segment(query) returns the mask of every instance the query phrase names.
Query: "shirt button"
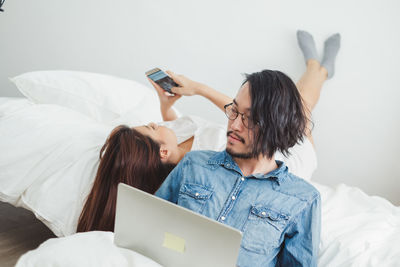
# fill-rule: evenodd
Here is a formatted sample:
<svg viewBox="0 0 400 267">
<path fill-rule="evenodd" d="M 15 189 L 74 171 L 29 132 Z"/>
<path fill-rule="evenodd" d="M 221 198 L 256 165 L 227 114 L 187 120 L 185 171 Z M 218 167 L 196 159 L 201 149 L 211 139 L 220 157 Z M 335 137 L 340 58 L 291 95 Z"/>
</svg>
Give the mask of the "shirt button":
<svg viewBox="0 0 400 267">
<path fill-rule="evenodd" d="M 234 196 L 232 196 L 232 200 L 235 200 L 237 198 Z"/>
<path fill-rule="evenodd" d="M 226 219 L 223 215 L 221 218 L 222 222 L 223 221 Z"/>
<path fill-rule="evenodd" d="M 246 179 L 243 177 L 241 177 L 241 180 L 244 181 Z"/>
<path fill-rule="evenodd" d="M 199 193 L 197 192 L 196 191 L 195 196 L 199 196 Z"/>
<path fill-rule="evenodd" d="M 261 214 L 264 216 L 266 216 L 266 212 L 264 210 Z"/>
</svg>

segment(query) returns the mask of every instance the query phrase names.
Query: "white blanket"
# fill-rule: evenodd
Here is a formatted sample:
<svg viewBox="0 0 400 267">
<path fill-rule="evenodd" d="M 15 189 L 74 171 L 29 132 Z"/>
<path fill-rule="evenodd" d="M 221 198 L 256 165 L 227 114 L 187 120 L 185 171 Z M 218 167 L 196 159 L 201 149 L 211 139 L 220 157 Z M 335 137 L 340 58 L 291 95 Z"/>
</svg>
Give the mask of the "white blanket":
<svg viewBox="0 0 400 267">
<path fill-rule="evenodd" d="M 72 267 L 103 267 L 108 267 L 112 266 L 119 267 L 160 267 L 160 265 L 148 258 L 140 254 L 130 250 L 118 247 L 113 244 L 113 232 L 104 232 L 92 231 L 94 232 L 81 233 L 75 234 L 67 237 L 50 239 L 44 243 L 38 248 L 23 255 L 19 260 L 16 266 L 33 267 Z"/>
</svg>

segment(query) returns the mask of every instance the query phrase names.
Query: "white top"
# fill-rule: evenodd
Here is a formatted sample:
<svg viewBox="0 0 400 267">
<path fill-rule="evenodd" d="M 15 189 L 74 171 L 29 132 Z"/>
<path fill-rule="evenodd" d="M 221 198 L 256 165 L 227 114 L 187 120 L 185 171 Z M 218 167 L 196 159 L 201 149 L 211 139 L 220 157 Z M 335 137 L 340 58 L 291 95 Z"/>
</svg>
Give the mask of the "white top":
<svg viewBox="0 0 400 267">
<path fill-rule="evenodd" d="M 210 122 L 195 116 L 184 116 L 172 121 L 158 123 L 171 129 L 175 132 L 179 144 L 194 136 L 193 144 L 191 150 L 208 150 L 221 151 L 226 148 L 227 136 L 226 137 L 227 126 Z M 279 152 L 276 152 L 275 159 L 285 162 L 289 169 L 289 172 L 306 180 L 310 180 L 313 173 L 317 167 L 317 158 L 314 148 L 309 139 L 305 137 L 303 143 L 295 145 L 295 146 L 289 149 L 290 156 L 286 157 Z"/>
</svg>

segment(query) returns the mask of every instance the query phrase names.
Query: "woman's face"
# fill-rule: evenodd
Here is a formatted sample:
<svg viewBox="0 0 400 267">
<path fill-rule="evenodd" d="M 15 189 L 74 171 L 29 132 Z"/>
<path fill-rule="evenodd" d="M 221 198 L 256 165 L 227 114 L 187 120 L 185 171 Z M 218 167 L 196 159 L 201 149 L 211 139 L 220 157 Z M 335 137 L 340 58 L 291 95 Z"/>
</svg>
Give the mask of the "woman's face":
<svg viewBox="0 0 400 267">
<path fill-rule="evenodd" d="M 163 144 L 169 149 L 174 150 L 178 147 L 177 140 L 175 133 L 170 129 L 164 126 L 160 126 L 155 123 L 149 123 L 148 125 L 135 127 L 133 128 L 138 131 L 142 134 L 148 136 L 157 142 L 161 144 Z"/>
</svg>

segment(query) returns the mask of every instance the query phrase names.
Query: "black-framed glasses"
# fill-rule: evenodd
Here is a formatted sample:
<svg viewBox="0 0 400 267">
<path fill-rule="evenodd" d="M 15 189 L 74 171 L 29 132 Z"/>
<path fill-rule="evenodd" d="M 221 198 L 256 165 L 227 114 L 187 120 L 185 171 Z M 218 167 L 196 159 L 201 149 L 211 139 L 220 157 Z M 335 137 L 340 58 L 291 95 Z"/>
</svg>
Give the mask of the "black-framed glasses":
<svg viewBox="0 0 400 267">
<path fill-rule="evenodd" d="M 5 0 L 0 0 L 0 11 L 3 12 L 5 11 L 2 9 L 2 7 L 3 3 L 4 5 Z"/>
<path fill-rule="evenodd" d="M 257 123 L 254 123 L 246 114 L 238 112 L 238 111 L 233 105 L 233 103 L 229 103 L 224 106 L 225 112 L 226 115 L 229 120 L 235 120 L 239 115 L 239 114 L 241 115 L 241 119 L 243 124 L 246 128 L 250 129 L 254 128 Z"/>
</svg>

